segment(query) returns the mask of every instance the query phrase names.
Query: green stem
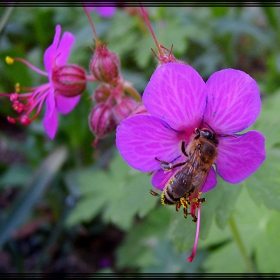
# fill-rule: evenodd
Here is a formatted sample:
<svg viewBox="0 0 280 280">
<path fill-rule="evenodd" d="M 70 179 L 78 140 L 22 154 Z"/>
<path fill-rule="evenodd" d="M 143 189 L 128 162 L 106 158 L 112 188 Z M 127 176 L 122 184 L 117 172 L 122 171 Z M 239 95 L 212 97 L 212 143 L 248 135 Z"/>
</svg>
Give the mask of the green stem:
<svg viewBox="0 0 280 280">
<path fill-rule="evenodd" d="M 247 253 L 246 249 L 242 240 L 240 234 L 238 230 L 235 222 L 233 218 L 233 215 L 230 215 L 229 225 L 232 232 L 234 238 L 237 244 L 245 262 L 247 268 L 247 272 L 249 273 L 253 273 L 254 271 L 254 267 L 252 262 L 250 258 Z"/>
</svg>

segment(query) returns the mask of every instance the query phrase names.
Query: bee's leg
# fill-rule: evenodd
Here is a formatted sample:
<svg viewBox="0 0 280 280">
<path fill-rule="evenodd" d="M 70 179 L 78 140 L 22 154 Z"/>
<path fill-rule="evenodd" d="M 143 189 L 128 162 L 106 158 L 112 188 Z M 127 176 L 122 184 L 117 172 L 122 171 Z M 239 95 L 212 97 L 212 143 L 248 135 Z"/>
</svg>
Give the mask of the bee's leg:
<svg viewBox="0 0 280 280">
<path fill-rule="evenodd" d="M 156 156 L 155 159 L 160 162 L 162 169 L 166 171 L 169 171 L 175 168 L 186 164 L 187 162 L 187 161 L 175 164 L 170 163 L 165 161 L 159 160 Z"/>
<path fill-rule="evenodd" d="M 152 194 L 154 196 L 158 196 L 159 195 L 156 191 L 152 190 L 149 191 L 151 195 Z"/>
<path fill-rule="evenodd" d="M 198 198 L 198 202 L 201 203 L 205 202 L 207 200 L 204 198 Z"/>
<path fill-rule="evenodd" d="M 195 215 L 191 217 L 193 217 L 193 221 L 192 219 L 193 222 L 197 222 L 197 217 Z"/>
<path fill-rule="evenodd" d="M 194 131 L 196 135 L 194 138 L 194 139 L 198 139 L 200 136 L 200 130 L 197 128 L 195 128 L 195 131 Z"/>
<path fill-rule="evenodd" d="M 189 213 L 187 212 L 189 205 L 189 200 L 185 197 L 181 197 L 180 199 L 180 203 L 183 207 L 184 218 L 187 218 L 187 216 Z"/>
<path fill-rule="evenodd" d="M 178 201 L 175 203 L 175 207 L 176 211 L 180 211 L 179 210 L 182 204 Z"/>
<path fill-rule="evenodd" d="M 181 150 L 183 154 L 187 157 L 188 157 L 188 154 L 186 152 L 186 148 L 185 141 L 182 141 L 181 146 Z"/>
<path fill-rule="evenodd" d="M 187 212 L 187 208 L 182 209 L 184 210 L 184 218 L 187 218 L 187 215 L 190 213 Z"/>
</svg>

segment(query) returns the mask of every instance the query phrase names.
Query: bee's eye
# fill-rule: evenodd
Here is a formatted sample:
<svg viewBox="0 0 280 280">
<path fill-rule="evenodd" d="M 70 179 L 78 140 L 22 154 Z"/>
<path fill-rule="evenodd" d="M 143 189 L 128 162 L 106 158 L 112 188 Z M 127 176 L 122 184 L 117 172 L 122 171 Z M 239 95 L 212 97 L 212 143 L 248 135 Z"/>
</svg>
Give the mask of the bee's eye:
<svg viewBox="0 0 280 280">
<path fill-rule="evenodd" d="M 208 130 L 204 130 L 203 133 L 204 137 L 208 139 L 212 139 L 213 137 L 213 133 L 212 132 Z"/>
</svg>

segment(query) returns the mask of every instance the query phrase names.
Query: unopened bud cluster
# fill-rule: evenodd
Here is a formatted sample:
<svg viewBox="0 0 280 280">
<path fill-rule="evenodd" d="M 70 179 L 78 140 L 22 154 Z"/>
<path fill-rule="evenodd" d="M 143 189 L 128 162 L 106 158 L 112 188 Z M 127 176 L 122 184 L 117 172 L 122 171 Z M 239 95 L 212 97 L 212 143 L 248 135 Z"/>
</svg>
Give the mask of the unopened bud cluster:
<svg viewBox="0 0 280 280">
<path fill-rule="evenodd" d="M 95 137 L 95 139 L 92 145 L 97 146 L 99 139 L 105 138 L 110 132 L 114 131 L 117 126 L 121 121 L 129 116 L 139 104 L 141 98 L 138 92 L 133 88 L 131 84 L 126 81 L 124 81 L 120 73 L 120 62 L 118 57 L 115 53 L 111 52 L 107 49 L 107 43 L 99 44 L 94 52 L 93 57 L 90 63 L 90 70 L 95 79 L 101 83 L 95 90 L 92 96 L 92 99 L 95 104 L 90 113 L 89 118 L 89 125 L 91 130 Z"/>
</svg>

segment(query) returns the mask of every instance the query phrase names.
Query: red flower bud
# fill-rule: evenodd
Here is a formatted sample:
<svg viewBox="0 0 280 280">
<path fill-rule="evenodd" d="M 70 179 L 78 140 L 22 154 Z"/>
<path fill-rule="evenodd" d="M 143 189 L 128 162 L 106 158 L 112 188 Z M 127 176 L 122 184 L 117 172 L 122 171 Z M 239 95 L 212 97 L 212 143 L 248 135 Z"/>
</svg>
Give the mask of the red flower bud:
<svg viewBox="0 0 280 280">
<path fill-rule="evenodd" d="M 112 112 L 115 120 L 118 125 L 123 119 L 124 119 L 128 117 L 135 109 L 139 104 L 139 103 L 130 97 L 128 96 L 126 96 L 122 98 L 122 101 L 114 106 Z"/>
<path fill-rule="evenodd" d="M 114 53 L 109 51 L 106 46 L 107 43 L 104 43 L 98 47 L 94 52 L 93 58 L 92 59 L 90 63 L 90 70 L 93 75 L 98 81 L 108 83 L 112 82 L 119 74 L 120 68 L 120 62 L 118 56 Z"/>
<path fill-rule="evenodd" d="M 99 139 L 101 139 L 105 137 L 116 128 L 116 124 L 112 114 L 112 111 L 110 106 L 102 102 L 97 104 L 92 108 L 92 109 L 89 116 L 89 126 L 91 130 L 96 138 L 94 142 L 93 141 L 93 146 L 97 145 Z"/>
<path fill-rule="evenodd" d="M 95 90 L 92 97 L 93 101 L 97 103 L 101 102 L 105 102 L 107 100 L 111 93 L 110 86 L 107 84 L 103 83 L 99 85 Z"/>
<path fill-rule="evenodd" d="M 52 74 L 52 79 L 55 89 L 55 93 L 67 97 L 72 97 L 76 96 L 80 94 L 85 90 L 86 86 L 86 73 L 84 69 L 78 65 L 73 64 L 69 64 L 67 65 L 59 66 L 54 68 Z"/>
</svg>

